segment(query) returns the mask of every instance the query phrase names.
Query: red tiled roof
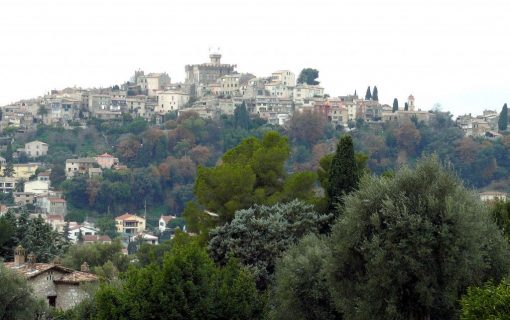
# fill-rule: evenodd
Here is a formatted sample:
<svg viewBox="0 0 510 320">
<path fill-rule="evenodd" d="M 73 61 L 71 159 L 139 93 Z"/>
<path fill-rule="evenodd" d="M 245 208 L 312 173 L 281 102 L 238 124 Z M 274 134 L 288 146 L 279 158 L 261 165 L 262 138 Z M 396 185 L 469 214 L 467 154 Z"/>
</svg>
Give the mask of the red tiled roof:
<svg viewBox="0 0 510 320">
<path fill-rule="evenodd" d="M 113 158 L 113 156 L 107 153 L 105 153 L 96 157 L 102 157 Z"/>
<path fill-rule="evenodd" d="M 126 220 L 134 218 L 141 218 L 137 216 L 129 213 L 126 213 L 122 215 L 115 218 L 115 220 Z"/>
<path fill-rule="evenodd" d="M 84 242 L 90 242 L 103 241 L 103 242 L 110 241 L 111 243 L 111 238 L 107 235 L 99 236 L 101 235 L 84 235 L 83 238 Z"/>
</svg>

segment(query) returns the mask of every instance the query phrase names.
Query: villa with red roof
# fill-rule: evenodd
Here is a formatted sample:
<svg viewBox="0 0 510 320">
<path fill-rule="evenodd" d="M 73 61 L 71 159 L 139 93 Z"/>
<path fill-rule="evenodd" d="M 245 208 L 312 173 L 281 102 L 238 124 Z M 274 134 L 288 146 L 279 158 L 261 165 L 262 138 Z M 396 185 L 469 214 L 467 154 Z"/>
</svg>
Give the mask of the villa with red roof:
<svg viewBox="0 0 510 320">
<path fill-rule="evenodd" d="M 115 222 L 117 230 L 119 233 L 128 235 L 133 236 L 140 233 L 145 231 L 146 226 L 146 222 L 145 218 L 135 215 L 128 213 L 122 215 L 115 218 Z"/>
<path fill-rule="evenodd" d="M 110 169 L 114 166 L 118 164 L 119 162 L 118 158 L 114 157 L 111 155 L 107 153 L 106 153 L 96 156 L 96 160 L 99 166 L 103 169 Z"/>
</svg>

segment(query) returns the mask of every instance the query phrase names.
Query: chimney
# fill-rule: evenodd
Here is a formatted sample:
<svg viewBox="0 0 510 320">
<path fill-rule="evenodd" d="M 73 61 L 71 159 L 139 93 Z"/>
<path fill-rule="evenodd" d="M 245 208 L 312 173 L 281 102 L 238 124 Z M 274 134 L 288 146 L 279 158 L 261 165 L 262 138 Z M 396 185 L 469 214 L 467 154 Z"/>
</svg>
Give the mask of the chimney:
<svg viewBox="0 0 510 320">
<path fill-rule="evenodd" d="M 30 269 L 34 269 L 35 267 L 36 261 L 36 257 L 34 253 L 30 253 L 27 257 L 27 264 Z"/>
<path fill-rule="evenodd" d="M 16 267 L 19 267 L 25 263 L 25 249 L 20 245 L 18 245 L 15 249 L 14 259 L 14 263 Z"/>
<path fill-rule="evenodd" d="M 89 271 L 89 266 L 87 262 L 83 262 L 83 264 L 81 266 L 81 271 L 84 272 L 89 272 L 90 270 Z"/>
<path fill-rule="evenodd" d="M 56 256 L 53 260 L 52 264 L 53 263 L 55 265 L 62 265 L 62 262 L 60 257 L 58 256 Z"/>
</svg>

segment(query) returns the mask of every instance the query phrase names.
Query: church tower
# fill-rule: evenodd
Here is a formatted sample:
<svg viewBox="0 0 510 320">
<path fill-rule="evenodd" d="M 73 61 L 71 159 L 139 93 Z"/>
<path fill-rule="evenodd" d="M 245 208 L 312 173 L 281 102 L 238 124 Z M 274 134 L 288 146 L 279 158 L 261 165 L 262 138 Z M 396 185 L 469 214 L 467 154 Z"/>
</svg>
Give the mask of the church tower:
<svg viewBox="0 0 510 320">
<path fill-rule="evenodd" d="M 413 95 L 410 95 L 408 98 L 408 103 L 409 111 L 415 111 L 415 100 Z"/>
</svg>

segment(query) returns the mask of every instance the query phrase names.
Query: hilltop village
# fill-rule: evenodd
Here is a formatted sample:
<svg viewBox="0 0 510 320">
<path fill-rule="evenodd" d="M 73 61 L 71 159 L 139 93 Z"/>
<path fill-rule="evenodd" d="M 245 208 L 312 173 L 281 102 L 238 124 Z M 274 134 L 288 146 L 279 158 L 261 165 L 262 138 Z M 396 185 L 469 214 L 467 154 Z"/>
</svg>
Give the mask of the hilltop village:
<svg viewBox="0 0 510 320">
<path fill-rule="evenodd" d="M 412 94 L 401 102 L 396 98 L 389 104 L 379 101 L 378 87 L 368 87 L 364 95 L 352 94 L 332 98 L 320 84 L 318 70 L 306 68 L 297 74 L 289 70 L 279 70 L 263 77 L 238 72 L 235 64 L 223 64 L 219 53 L 211 53 L 209 62 L 185 66 L 185 82 L 173 82 L 167 73 L 149 73 L 139 70 L 126 82 L 106 88 L 69 88 L 54 90 L 38 98 L 22 100 L 0 107 L 0 217 L 12 222 L 20 236 L 2 247 L 6 267 L 20 273 L 34 289 L 34 293 L 49 305 L 64 310 L 71 309 L 89 296 L 86 287 L 112 276 L 107 270 L 126 271 L 130 256 L 147 253 L 147 247 L 161 244 L 182 232 L 193 237 L 203 235 L 217 220 L 258 203 L 271 204 L 298 199 L 307 201 L 323 211 L 326 207 L 319 199 L 328 191 L 321 174 L 326 159 L 334 151 L 337 137 L 347 133 L 356 140 L 359 165 L 379 174 L 392 175 L 394 170 L 418 158 L 421 152 L 438 152 L 443 159 L 455 161 L 463 177 L 478 189 L 480 200 L 489 203 L 507 200 L 508 184 L 501 170 L 510 170 L 510 160 L 503 146 L 510 145 L 507 129 L 508 117 L 505 105 L 502 111 L 486 110 L 479 116 L 465 115 L 452 119 L 448 112 L 419 106 Z M 230 171 L 251 176 L 246 172 L 239 173 L 232 152 L 255 168 L 250 196 L 239 196 L 235 178 L 223 180 L 210 171 L 231 164 Z M 113 249 L 115 258 L 93 261 L 83 245 Z M 260 148 L 267 157 L 242 154 L 251 148 Z M 268 190 L 257 186 L 261 181 L 270 181 Z M 225 180 L 233 190 L 219 188 Z M 277 176 L 260 177 L 266 170 Z M 257 164 L 268 166 L 256 169 Z M 65 253 L 67 261 L 60 261 Z"/>
</svg>

